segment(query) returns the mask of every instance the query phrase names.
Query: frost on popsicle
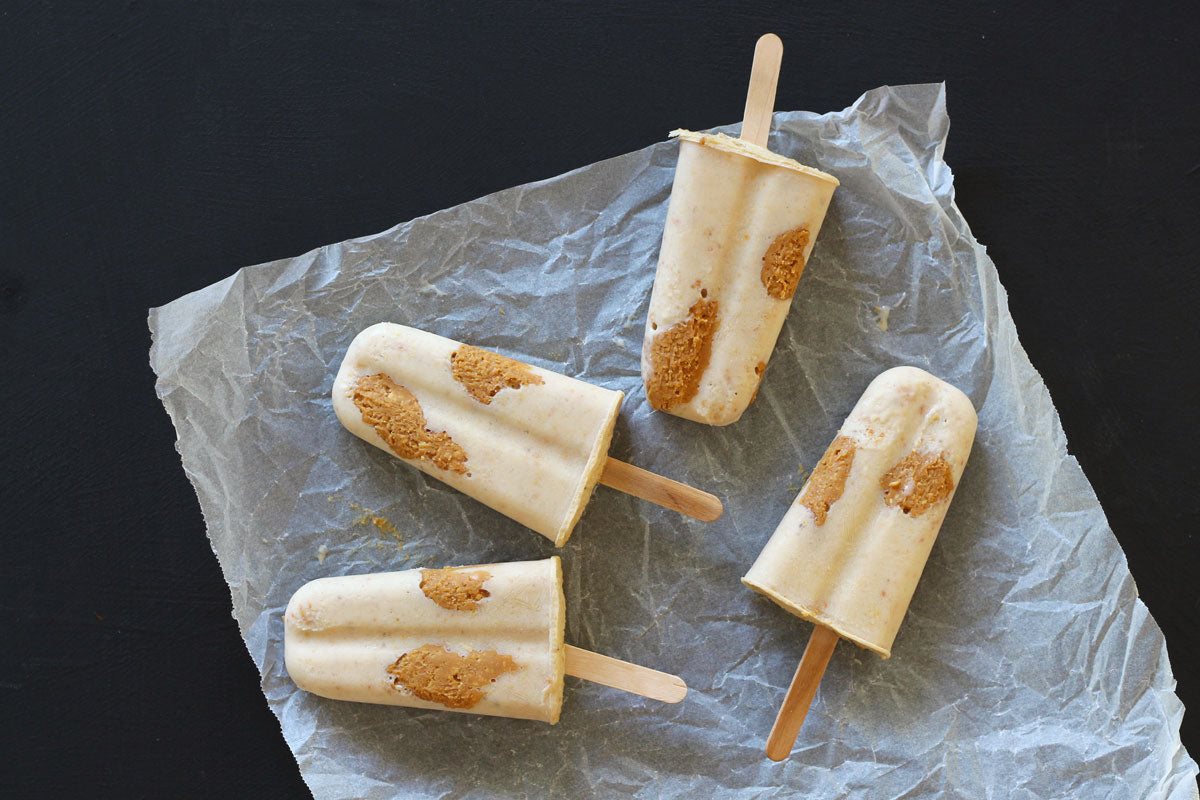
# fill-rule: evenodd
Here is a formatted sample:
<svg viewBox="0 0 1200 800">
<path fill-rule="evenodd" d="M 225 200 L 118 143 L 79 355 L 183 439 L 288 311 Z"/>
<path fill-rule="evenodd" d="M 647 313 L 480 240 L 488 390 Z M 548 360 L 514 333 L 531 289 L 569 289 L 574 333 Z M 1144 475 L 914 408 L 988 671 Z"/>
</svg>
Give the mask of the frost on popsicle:
<svg viewBox="0 0 1200 800">
<path fill-rule="evenodd" d="M 761 280 L 768 294 L 778 300 L 790 300 L 793 296 L 802 273 L 806 264 L 804 254 L 810 239 L 809 229 L 799 226 L 776 237 L 763 256 L 762 263 Z"/>
<path fill-rule="evenodd" d="M 488 571 L 457 568 L 445 568 L 441 569 L 422 569 L 419 587 L 425 596 L 441 607 L 450 610 L 472 612 L 478 608 L 478 602 L 490 596 L 490 592 L 483 588 L 483 584 L 492 577 Z"/>
<path fill-rule="evenodd" d="M 446 432 L 433 432 L 426 428 L 426 418 L 416 397 L 404 387 L 397 384 L 383 373 L 361 377 L 354 387 L 352 398 L 365 423 L 369 424 L 400 458 L 428 461 L 441 469 L 469 476 L 466 466 L 467 454 Z"/>
<path fill-rule="evenodd" d="M 386 669 L 394 688 L 410 692 L 419 699 L 457 709 L 471 708 L 484 698 L 486 692 L 482 689 L 501 675 L 521 669 L 512 657 L 492 650 L 485 651 L 469 650 L 466 655 L 459 655 L 440 645 L 427 644 L 404 654 Z"/>
<path fill-rule="evenodd" d="M 701 290 L 701 298 L 690 307 L 688 317 L 671 328 L 658 334 L 654 339 L 650 354 L 652 376 L 646 386 L 648 398 L 652 407 L 661 410 L 666 410 L 676 405 L 690 401 L 698 393 L 700 380 L 709 363 L 713 339 L 719 323 L 717 316 L 718 304 L 716 300 L 707 300 L 707 290 Z"/>
<path fill-rule="evenodd" d="M 524 385 L 542 385 L 545 381 L 526 364 L 499 354 L 468 345 L 462 345 L 450 355 L 451 369 L 454 379 L 463 386 L 474 399 L 487 406 L 503 388 L 519 389 Z"/>
</svg>

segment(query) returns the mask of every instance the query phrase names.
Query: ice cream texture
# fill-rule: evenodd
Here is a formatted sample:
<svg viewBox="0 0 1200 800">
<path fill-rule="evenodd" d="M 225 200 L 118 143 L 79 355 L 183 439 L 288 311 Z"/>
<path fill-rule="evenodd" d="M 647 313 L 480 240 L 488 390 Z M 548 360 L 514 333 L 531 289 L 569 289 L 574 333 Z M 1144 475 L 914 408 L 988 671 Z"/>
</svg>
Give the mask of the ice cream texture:
<svg viewBox="0 0 1200 800">
<path fill-rule="evenodd" d="M 382 322 L 365 329 L 352 341 L 332 387 L 333 408 L 341 423 L 355 435 L 562 545 L 566 542 L 601 476 L 623 394 L 411 327 Z"/>
<path fill-rule="evenodd" d="M 977 425 L 976 411 L 963 391 L 915 367 L 897 367 L 881 373 L 868 387 L 742 582 L 791 612 L 835 631 L 839 635 L 887 658 L 969 457 Z"/>
<path fill-rule="evenodd" d="M 566 653 L 564 643 L 565 607 L 560 559 L 555 556 L 544 560 L 324 578 L 305 584 L 293 595 L 285 613 L 285 660 L 288 673 L 300 689 L 332 699 L 557 722 L 561 706 Z"/>
<path fill-rule="evenodd" d="M 727 425 L 739 419 L 756 395 L 801 276 L 808 262 L 838 180 L 744 139 L 676 129 L 671 135 L 681 143 L 643 342 L 642 377 L 651 407 L 710 425 Z"/>
</svg>

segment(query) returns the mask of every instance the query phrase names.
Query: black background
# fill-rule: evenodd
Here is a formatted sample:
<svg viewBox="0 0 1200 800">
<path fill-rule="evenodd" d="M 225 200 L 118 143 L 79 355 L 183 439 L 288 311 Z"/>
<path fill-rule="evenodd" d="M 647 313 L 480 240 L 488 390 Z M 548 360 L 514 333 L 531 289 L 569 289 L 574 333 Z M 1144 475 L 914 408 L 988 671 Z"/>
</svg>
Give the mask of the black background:
<svg viewBox="0 0 1200 800">
<path fill-rule="evenodd" d="M 1200 483 L 1195 459 L 1200 277 L 1200 41 L 1186 4 L 929 3 L 741 4 L 712 0 L 645 8 L 632 4 L 397 5 L 361 2 L 261 4 L 235 1 L 193 7 L 164 3 L 3 3 L 0 8 L 0 322 L 4 383 L 0 541 L 0 796 L 306 796 L 230 614 L 230 601 L 148 368 L 146 311 L 254 263 L 291 255 L 645 146 L 679 125 L 697 129 L 739 120 L 754 39 L 770 29 L 786 44 L 777 109 L 836 110 L 877 85 L 946 80 L 952 125 L 946 158 L 955 173 L 958 204 L 998 266 L 1022 340 L 1058 407 L 1071 447 L 1099 495 L 1149 608 L 1164 631 L 1184 704 L 1200 709 L 1200 603 L 1196 589 Z M 1195 709 L 1184 719 L 1183 742 L 1200 755 L 1200 725 Z"/>
</svg>

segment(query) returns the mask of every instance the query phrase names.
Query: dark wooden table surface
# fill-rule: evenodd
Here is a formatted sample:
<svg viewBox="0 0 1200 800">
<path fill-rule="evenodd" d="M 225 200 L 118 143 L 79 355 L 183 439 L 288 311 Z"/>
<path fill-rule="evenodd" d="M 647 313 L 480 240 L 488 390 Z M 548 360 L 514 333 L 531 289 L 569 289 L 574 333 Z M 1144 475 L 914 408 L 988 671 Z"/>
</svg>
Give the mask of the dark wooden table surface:
<svg viewBox="0 0 1200 800">
<path fill-rule="evenodd" d="M 645 146 L 680 124 L 697 129 L 738 120 L 751 49 L 757 35 L 773 29 L 786 44 L 777 108 L 834 111 L 877 85 L 946 80 L 952 124 L 946 158 L 955 172 L 958 204 L 997 264 L 1024 345 L 1058 406 L 1070 443 L 1108 514 L 1144 600 L 1164 631 L 1183 701 L 1200 708 L 1200 636 L 1197 370 L 1200 366 L 1200 38 L 1186 5 L 1011 3 L 736 4 L 706 0 L 668 6 L 605 3 L 391 4 L 368 2 L 248 3 L 239 0 L 204 4 L 40 2 L 0 3 L 0 336 L 4 365 L 0 610 L 5 638 L 0 668 L 0 796 L 115 796 L 294 797 L 307 795 L 230 615 L 230 601 L 148 368 L 146 310 L 222 278 L 242 266 L 294 254 Z M 1195 709 L 1184 720 L 1183 742 L 1200 755 L 1200 725 Z"/>
</svg>

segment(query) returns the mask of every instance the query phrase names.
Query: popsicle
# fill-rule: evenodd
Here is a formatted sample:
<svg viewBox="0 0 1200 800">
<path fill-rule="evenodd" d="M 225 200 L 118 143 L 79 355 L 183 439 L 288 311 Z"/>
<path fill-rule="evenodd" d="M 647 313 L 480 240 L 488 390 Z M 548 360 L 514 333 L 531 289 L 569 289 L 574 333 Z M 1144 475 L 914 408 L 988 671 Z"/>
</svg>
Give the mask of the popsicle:
<svg viewBox="0 0 1200 800">
<path fill-rule="evenodd" d="M 564 644 L 565 609 L 560 558 L 556 556 L 544 560 L 324 578 L 304 584 L 292 597 L 285 613 L 285 665 L 299 689 L 332 699 L 558 722 L 563 697 L 564 673 L 670 703 L 681 701 L 687 688 L 680 678 Z"/>
<path fill-rule="evenodd" d="M 670 134 L 681 142 L 643 341 L 642 378 L 650 406 L 694 421 L 720 426 L 736 421 L 755 398 L 795 291 L 820 230 L 838 179 L 766 149 L 782 50 L 779 38 L 769 33 L 757 42 L 741 137 L 676 130 Z"/>
<path fill-rule="evenodd" d="M 721 502 L 712 495 L 606 456 L 623 394 L 420 330 L 390 323 L 380 323 L 363 330 L 352 342 L 332 386 L 334 413 L 350 432 L 554 541 L 559 547 L 566 542 L 598 482 L 705 521 L 713 521 L 721 515 Z"/>
<path fill-rule="evenodd" d="M 977 426 L 976 411 L 962 391 L 916 367 L 897 367 L 883 372 L 870 383 L 742 582 L 797 616 L 815 622 L 815 628 L 768 741 L 767 754 L 779 761 L 789 753 L 839 636 L 887 658 L 968 458 Z"/>
</svg>

